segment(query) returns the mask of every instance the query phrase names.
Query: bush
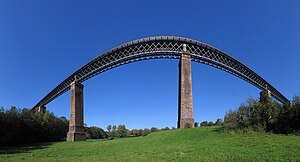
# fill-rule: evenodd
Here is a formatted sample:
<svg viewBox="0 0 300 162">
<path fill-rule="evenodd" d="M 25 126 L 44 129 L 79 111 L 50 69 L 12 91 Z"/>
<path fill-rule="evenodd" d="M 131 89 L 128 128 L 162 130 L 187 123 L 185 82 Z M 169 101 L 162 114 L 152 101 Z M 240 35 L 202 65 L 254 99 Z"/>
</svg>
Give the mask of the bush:
<svg viewBox="0 0 300 162">
<path fill-rule="evenodd" d="M 293 98 L 292 104 L 291 108 L 284 105 L 281 105 L 274 101 L 268 100 L 262 98 L 260 99 L 264 102 L 260 102 L 257 100 L 249 98 L 246 103 L 241 105 L 238 109 L 234 111 L 230 110 L 230 111 L 226 113 L 222 129 L 224 131 L 238 131 L 249 132 L 253 131 L 258 132 L 262 132 L 281 133 L 286 134 L 293 133 L 297 134 L 300 130 L 300 100 L 299 95 Z"/>
<path fill-rule="evenodd" d="M 99 139 L 99 138 L 101 139 L 108 138 L 108 134 L 101 128 L 94 126 L 90 126 L 92 127 L 86 127 L 86 130 L 85 131 L 87 135 L 87 138 L 94 139 Z"/>
</svg>

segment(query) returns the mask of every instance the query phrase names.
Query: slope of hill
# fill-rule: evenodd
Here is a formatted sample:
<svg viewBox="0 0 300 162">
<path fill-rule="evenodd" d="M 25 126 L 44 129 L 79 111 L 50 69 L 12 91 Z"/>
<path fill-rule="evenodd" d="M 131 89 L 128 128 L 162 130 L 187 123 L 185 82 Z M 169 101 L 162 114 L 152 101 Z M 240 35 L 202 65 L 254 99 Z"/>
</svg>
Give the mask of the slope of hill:
<svg viewBox="0 0 300 162">
<path fill-rule="evenodd" d="M 219 132 L 219 127 L 211 127 L 209 128 L 181 129 L 152 133 L 145 137 L 126 138 L 111 140 L 91 140 L 73 143 L 69 142 L 58 142 L 37 144 L 33 146 L 22 146 L 3 149 L 0 149 L 0 161 L 300 161 L 300 136 L 292 136 L 268 134 L 259 133 L 249 134 L 229 134 Z"/>
</svg>

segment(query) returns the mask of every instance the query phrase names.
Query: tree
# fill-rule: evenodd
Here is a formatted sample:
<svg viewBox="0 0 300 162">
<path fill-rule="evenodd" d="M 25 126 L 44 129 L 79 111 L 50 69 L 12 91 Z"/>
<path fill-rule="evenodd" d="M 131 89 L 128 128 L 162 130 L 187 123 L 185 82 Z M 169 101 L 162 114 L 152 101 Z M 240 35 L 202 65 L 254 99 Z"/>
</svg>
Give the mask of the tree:
<svg viewBox="0 0 300 162">
<path fill-rule="evenodd" d="M 157 132 L 158 130 L 158 128 L 154 127 L 152 127 L 151 130 L 151 132 Z"/>
<path fill-rule="evenodd" d="M 166 128 L 161 128 L 161 131 L 168 130 L 170 130 L 169 127 L 164 127 Z"/>
<path fill-rule="evenodd" d="M 89 127 L 87 130 L 87 134 L 89 134 L 89 136 L 88 137 L 92 139 L 98 139 L 99 138 L 97 130 L 97 127 L 93 126 Z"/>
<path fill-rule="evenodd" d="M 247 100 L 246 104 L 241 104 L 236 110 L 227 112 L 225 116 L 223 125 L 222 130 L 227 131 L 241 131 L 245 132 L 251 131 L 262 132 L 281 133 L 285 134 L 294 133 L 300 132 L 300 107 L 296 105 L 300 105 L 300 100 L 299 96 L 295 96 L 292 101 L 293 105 L 281 105 L 274 101 L 270 100 L 264 96 L 266 94 L 262 94 L 260 101 L 251 98 Z"/>
<path fill-rule="evenodd" d="M 297 96 L 294 96 L 291 102 L 292 103 L 291 106 L 284 106 L 284 107 L 279 113 L 277 122 L 274 123 L 274 132 L 277 133 L 289 134 L 291 133 L 296 134 L 300 134 L 300 98 L 297 94 Z"/>
<path fill-rule="evenodd" d="M 207 125 L 208 126 L 214 126 L 214 124 L 211 120 Z"/>
<path fill-rule="evenodd" d="M 206 127 L 208 124 L 208 122 L 206 121 L 204 121 L 200 123 L 200 127 Z"/>
<path fill-rule="evenodd" d="M 296 95 L 298 96 L 294 96 L 291 102 L 293 107 L 298 107 L 299 109 L 300 103 L 300 96 Z"/>
<path fill-rule="evenodd" d="M 107 128 L 107 129 L 110 134 L 112 127 L 112 125 L 108 125 Z"/>
<path fill-rule="evenodd" d="M 116 132 L 117 137 L 126 137 L 127 135 L 127 130 L 125 126 L 126 125 L 119 125 Z"/>
<path fill-rule="evenodd" d="M 131 133 L 133 137 L 134 136 L 141 136 L 143 132 L 143 130 L 141 129 L 132 129 Z"/>
<path fill-rule="evenodd" d="M 215 125 L 217 126 L 221 126 L 223 123 L 222 119 L 220 118 L 216 120 Z"/>
<path fill-rule="evenodd" d="M 116 127 L 117 129 L 116 125 L 112 125 L 111 136 L 112 137 L 116 137 Z"/>
<path fill-rule="evenodd" d="M 47 111 L 44 113 L 35 112 L 30 109 L 18 109 L 14 106 L 9 109 L 5 110 L 2 107 L 0 110 L 0 145 L 11 145 L 27 143 L 40 142 L 53 141 L 62 140 L 65 138 L 68 131 L 68 124 L 69 124 L 67 119 L 63 117 L 56 117 L 54 114 Z"/>
<path fill-rule="evenodd" d="M 103 129 L 100 128 L 95 126 L 92 126 L 88 128 L 86 132 L 88 134 L 88 138 L 95 139 L 99 139 L 99 138 L 103 139 L 108 137 L 108 136 Z"/>
<path fill-rule="evenodd" d="M 194 127 L 198 127 L 199 123 L 198 122 L 194 122 Z"/>
<path fill-rule="evenodd" d="M 142 136 L 145 136 L 151 133 L 150 129 L 146 128 L 144 128 L 144 130 L 142 132 Z"/>
</svg>

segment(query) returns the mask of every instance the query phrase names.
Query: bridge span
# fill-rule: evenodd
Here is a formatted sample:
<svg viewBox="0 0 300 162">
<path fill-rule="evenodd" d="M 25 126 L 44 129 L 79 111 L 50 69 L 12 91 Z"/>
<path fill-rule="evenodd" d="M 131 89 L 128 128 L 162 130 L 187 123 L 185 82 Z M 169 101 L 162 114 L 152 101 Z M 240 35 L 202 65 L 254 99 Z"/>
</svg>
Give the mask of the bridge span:
<svg viewBox="0 0 300 162">
<path fill-rule="evenodd" d="M 67 137 L 67 141 L 74 141 L 85 140 L 83 115 L 83 82 L 95 76 L 113 68 L 126 64 L 139 61 L 153 59 L 179 59 L 179 82 L 178 117 L 178 128 L 190 127 L 194 127 L 194 119 L 192 99 L 192 88 L 191 61 L 208 65 L 217 68 L 244 80 L 263 91 L 266 91 L 269 97 L 272 97 L 284 104 L 290 104 L 290 101 L 264 79 L 248 67 L 230 55 L 210 45 L 188 38 L 173 36 L 154 36 L 140 39 L 125 43 L 101 54 L 97 57 L 80 68 L 64 80 L 51 91 L 36 104 L 33 109 L 40 111 L 45 111 L 45 105 L 61 95 L 71 89 L 70 123 L 69 130 Z"/>
</svg>

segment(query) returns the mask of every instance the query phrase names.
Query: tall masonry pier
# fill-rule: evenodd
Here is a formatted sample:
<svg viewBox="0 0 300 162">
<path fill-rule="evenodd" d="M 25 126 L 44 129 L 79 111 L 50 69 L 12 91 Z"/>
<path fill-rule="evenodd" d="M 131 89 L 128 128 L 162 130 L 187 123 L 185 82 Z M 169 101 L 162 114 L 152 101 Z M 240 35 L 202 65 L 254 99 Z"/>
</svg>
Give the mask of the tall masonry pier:
<svg viewBox="0 0 300 162">
<path fill-rule="evenodd" d="M 186 44 L 183 44 L 183 51 L 181 54 L 179 65 L 179 95 L 178 102 L 179 100 L 178 107 L 178 128 L 188 128 L 186 127 L 193 128 L 194 126 L 193 104 L 192 102 L 192 86 L 191 65 L 191 58 L 190 54 L 187 50 L 186 48 Z"/>
<path fill-rule="evenodd" d="M 86 135 L 84 132 L 84 127 L 83 100 L 83 88 L 84 86 L 78 82 L 76 78 L 75 77 L 75 81 L 70 85 L 71 87 L 71 99 L 70 108 L 70 114 L 69 131 L 67 135 L 67 141 L 73 141 L 71 142 L 86 140 Z"/>
</svg>

